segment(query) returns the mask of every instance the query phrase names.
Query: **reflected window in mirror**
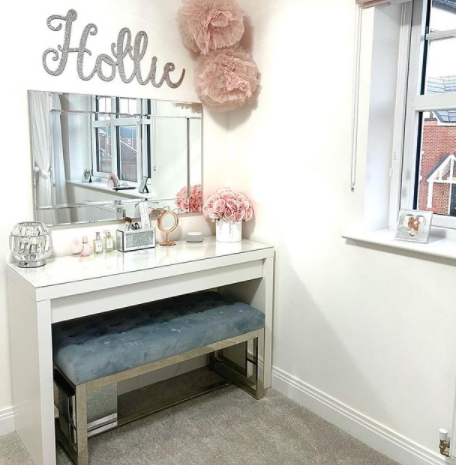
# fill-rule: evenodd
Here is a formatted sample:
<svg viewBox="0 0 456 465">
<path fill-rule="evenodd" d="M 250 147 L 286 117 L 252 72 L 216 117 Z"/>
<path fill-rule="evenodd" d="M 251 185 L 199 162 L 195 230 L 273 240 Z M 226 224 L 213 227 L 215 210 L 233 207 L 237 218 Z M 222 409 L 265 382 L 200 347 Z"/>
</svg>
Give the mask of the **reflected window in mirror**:
<svg viewBox="0 0 456 465">
<path fill-rule="evenodd" d="M 147 99 L 35 91 L 29 91 L 29 101 L 35 218 L 49 225 L 115 220 L 127 216 L 134 218 L 139 216 L 138 206 L 140 201 L 148 200 L 150 208 L 166 208 L 180 214 L 199 211 L 185 207 L 185 198 L 194 186 L 199 186 L 199 193 L 202 188 L 202 107 L 201 103 L 163 101 Z M 115 174 L 122 186 L 131 188 L 119 191 L 108 186 L 108 178 L 111 173 Z M 146 177 L 147 189 L 141 187 Z"/>
<path fill-rule="evenodd" d="M 95 96 L 95 112 L 93 116 L 93 131 L 94 147 L 92 164 L 94 175 L 107 179 L 110 173 L 115 173 L 120 182 L 132 183 L 137 184 L 140 179 L 149 174 L 148 162 L 151 158 L 150 144 L 146 144 L 143 151 L 138 142 L 141 136 L 141 99 Z M 144 131 L 144 137 L 150 137 L 148 131 Z M 145 157 L 145 163 L 142 162 L 142 153 Z"/>
</svg>

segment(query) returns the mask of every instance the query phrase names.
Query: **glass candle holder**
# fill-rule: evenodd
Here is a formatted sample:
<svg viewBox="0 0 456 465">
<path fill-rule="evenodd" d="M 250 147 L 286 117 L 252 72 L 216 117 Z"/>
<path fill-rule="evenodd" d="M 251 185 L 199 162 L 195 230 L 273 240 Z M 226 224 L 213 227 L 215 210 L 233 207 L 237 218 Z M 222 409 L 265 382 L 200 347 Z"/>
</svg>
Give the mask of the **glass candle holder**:
<svg viewBox="0 0 456 465">
<path fill-rule="evenodd" d="M 53 249 L 52 244 L 52 239 L 50 230 L 42 223 L 38 222 L 23 222 L 16 225 L 10 235 L 10 249 L 12 254 L 19 262 L 19 267 L 26 268 L 35 268 L 45 265 L 45 261 L 51 254 Z"/>
</svg>

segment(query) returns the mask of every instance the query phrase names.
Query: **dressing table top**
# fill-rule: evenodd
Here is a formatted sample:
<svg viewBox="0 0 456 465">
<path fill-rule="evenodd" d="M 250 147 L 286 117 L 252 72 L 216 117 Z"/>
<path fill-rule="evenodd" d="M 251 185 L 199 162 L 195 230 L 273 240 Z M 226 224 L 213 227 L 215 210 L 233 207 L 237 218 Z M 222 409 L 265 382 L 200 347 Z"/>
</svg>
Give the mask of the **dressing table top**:
<svg viewBox="0 0 456 465">
<path fill-rule="evenodd" d="M 47 264 L 41 268 L 27 269 L 18 267 L 17 263 L 10 263 L 7 268 L 9 277 L 19 285 L 23 284 L 36 290 L 68 284 L 80 283 L 98 278 L 121 277 L 121 275 L 164 269 L 170 267 L 215 259 L 224 259 L 226 265 L 231 264 L 229 258 L 238 258 L 232 262 L 246 261 L 270 257 L 273 255 L 273 247 L 248 240 L 243 240 L 237 243 L 221 243 L 216 241 L 214 237 L 206 237 L 202 243 L 189 243 L 185 241 L 176 241 L 176 246 L 168 247 L 163 247 L 157 244 L 157 248 L 124 253 L 116 251 L 88 257 L 70 256 L 61 257 L 47 260 Z"/>
</svg>

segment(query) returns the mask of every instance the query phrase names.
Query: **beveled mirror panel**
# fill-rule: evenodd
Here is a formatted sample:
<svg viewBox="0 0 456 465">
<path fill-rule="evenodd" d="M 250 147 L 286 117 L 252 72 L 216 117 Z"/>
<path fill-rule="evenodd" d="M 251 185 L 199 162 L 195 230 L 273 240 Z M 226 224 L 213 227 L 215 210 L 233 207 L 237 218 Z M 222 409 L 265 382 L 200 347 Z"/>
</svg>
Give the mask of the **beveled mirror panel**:
<svg viewBox="0 0 456 465">
<path fill-rule="evenodd" d="M 126 216 L 134 218 L 139 216 L 138 202 L 147 200 L 151 208 L 167 208 L 178 213 L 188 213 L 183 206 L 182 195 L 186 196 L 193 186 L 202 184 L 202 107 L 201 103 L 162 101 L 145 99 L 35 91 L 29 91 L 29 106 L 35 215 L 37 221 L 52 225 L 116 220 Z M 182 192 L 179 203 L 176 197 Z"/>
</svg>

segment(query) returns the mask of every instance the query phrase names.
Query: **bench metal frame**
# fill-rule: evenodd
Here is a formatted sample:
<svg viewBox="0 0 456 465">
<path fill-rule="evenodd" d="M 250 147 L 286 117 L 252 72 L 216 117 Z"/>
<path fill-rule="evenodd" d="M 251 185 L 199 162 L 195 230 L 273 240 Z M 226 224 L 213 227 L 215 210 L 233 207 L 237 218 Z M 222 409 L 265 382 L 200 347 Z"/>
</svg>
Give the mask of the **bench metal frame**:
<svg viewBox="0 0 456 465">
<path fill-rule="evenodd" d="M 54 375 L 54 383 L 57 389 L 59 417 L 56 421 L 56 438 L 68 456 L 75 465 L 88 465 L 89 461 L 88 448 L 88 439 L 94 436 L 118 427 L 171 406 L 233 383 L 257 399 L 261 399 L 264 395 L 262 359 L 264 359 L 264 328 L 249 333 L 215 343 L 177 355 L 79 385 L 75 385 L 61 372 L 55 366 Z M 111 385 L 204 355 L 209 355 L 209 367 L 227 380 L 211 386 L 204 391 L 160 408 L 149 411 L 139 411 L 122 419 L 115 414 L 103 420 L 88 424 L 87 415 L 87 393 Z M 224 354 L 223 350 L 246 342 L 245 367 L 241 367 L 234 363 Z M 253 371 L 249 366 L 253 366 Z"/>
</svg>

